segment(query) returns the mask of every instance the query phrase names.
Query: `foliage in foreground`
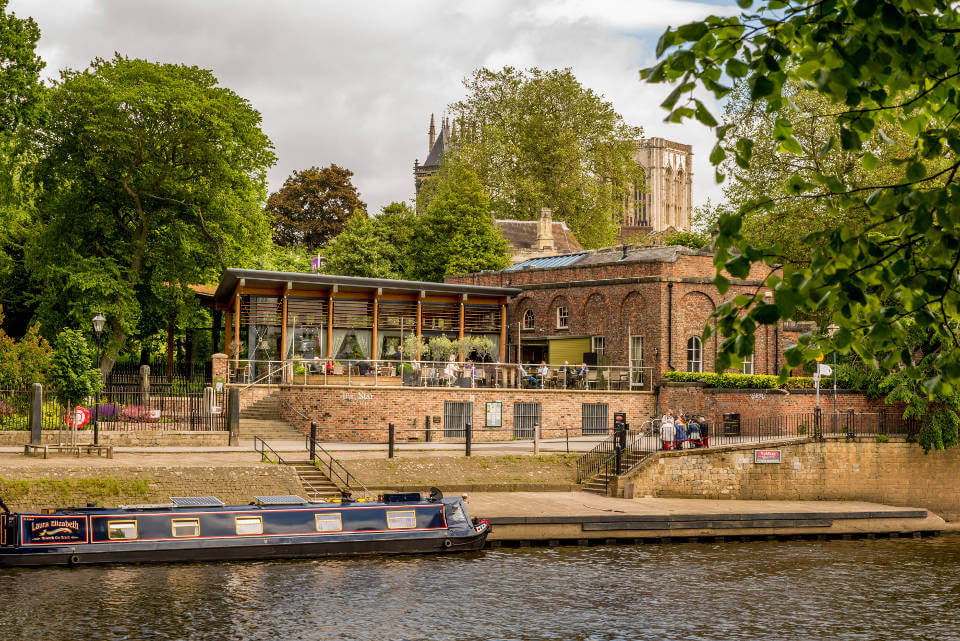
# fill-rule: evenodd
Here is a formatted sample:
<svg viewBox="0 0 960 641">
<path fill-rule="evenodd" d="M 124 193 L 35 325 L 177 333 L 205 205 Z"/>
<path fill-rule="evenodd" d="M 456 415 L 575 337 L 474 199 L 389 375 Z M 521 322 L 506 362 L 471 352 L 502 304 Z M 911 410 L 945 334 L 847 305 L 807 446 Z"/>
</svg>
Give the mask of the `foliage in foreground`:
<svg viewBox="0 0 960 641">
<path fill-rule="evenodd" d="M 753 351 L 756 327 L 802 317 L 825 318 L 840 328 L 830 336 L 825 330 L 801 337 L 797 346 L 787 351 L 781 375 L 825 352 L 854 353 L 871 368 L 900 373 L 918 412 L 940 407 L 954 418 L 932 418 L 941 436 L 928 439 L 930 447 L 946 447 L 958 440 L 952 398 L 960 382 L 960 292 L 957 282 L 960 263 L 960 187 L 955 180 L 960 164 L 960 76 L 955 53 L 960 40 L 960 7 L 945 0 L 737 0 L 744 12 L 731 17 L 713 17 L 665 31 L 657 47 L 661 62 L 641 73 L 648 81 L 676 83 L 663 105 L 676 123 L 692 117 L 715 129 L 718 141 L 709 158 L 717 166 L 730 156 L 740 168 L 752 167 L 754 141 L 746 137 L 734 139 L 731 124 L 721 125 L 693 92 L 699 85 L 722 99 L 732 91 L 723 75 L 749 86 L 749 99 L 773 113 L 787 104 L 790 85 L 817 93 L 836 121 L 837 129 L 818 152 L 824 156 L 836 148 L 861 155 L 861 164 L 868 174 L 880 164 L 876 149 L 897 146 L 889 163 L 902 169 L 902 176 L 874 176 L 862 183 L 832 166 L 808 173 L 794 171 L 787 180 L 787 193 L 758 196 L 717 220 L 715 285 L 725 294 L 731 277 L 744 278 L 753 263 L 763 262 L 772 268 L 767 284 L 774 289 L 774 302 L 764 302 L 761 294 L 737 297 L 717 308 L 715 328 L 707 327 L 705 337 L 715 332 L 723 337 L 716 368 L 722 371 Z M 841 221 L 845 211 L 864 212 L 860 234 L 843 223 L 828 225 L 795 241 L 811 256 L 808 267 L 786 264 L 780 277 L 773 270 L 787 255 L 782 243 L 755 245 L 743 234 L 744 217 L 755 209 L 776 212 L 780 204 L 807 201 Z M 778 151 L 785 159 L 805 153 L 796 135 L 801 122 L 783 116 L 775 122 Z M 909 348 L 913 326 L 929 338 L 924 352 Z M 887 126 L 903 129 L 904 139 L 897 142 L 884 132 Z M 932 406 L 920 408 L 919 397 Z"/>
</svg>

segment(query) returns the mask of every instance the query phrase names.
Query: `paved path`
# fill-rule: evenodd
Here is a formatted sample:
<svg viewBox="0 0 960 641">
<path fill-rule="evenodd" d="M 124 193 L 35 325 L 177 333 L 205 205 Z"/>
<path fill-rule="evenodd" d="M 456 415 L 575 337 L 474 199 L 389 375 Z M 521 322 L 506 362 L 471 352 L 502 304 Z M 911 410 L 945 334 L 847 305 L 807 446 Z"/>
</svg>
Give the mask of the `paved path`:
<svg viewBox="0 0 960 641">
<path fill-rule="evenodd" d="M 470 515 L 490 519 L 494 527 L 490 540 L 539 540 L 607 538 L 646 538 L 711 536 L 828 535 L 832 536 L 924 532 L 938 532 L 947 528 L 944 520 L 924 509 L 891 506 L 859 501 L 758 501 L 657 498 L 620 499 L 579 492 L 477 492 L 468 495 L 467 502 Z"/>
</svg>

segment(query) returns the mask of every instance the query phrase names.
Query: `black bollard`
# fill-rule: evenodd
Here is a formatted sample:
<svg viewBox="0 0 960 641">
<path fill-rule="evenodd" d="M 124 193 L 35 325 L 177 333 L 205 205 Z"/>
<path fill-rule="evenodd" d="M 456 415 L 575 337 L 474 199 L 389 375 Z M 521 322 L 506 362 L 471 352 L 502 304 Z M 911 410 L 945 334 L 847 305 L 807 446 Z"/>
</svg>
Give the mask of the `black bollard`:
<svg viewBox="0 0 960 641">
<path fill-rule="evenodd" d="M 388 458 L 394 458 L 395 436 L 395 428 L 394 423 L 388 423 Z"/>
<path fill-rule="evenodd" d="M 431 418 L 428 414 L 425 418 L 425 442 L 432 442 Z"/>
<path fill-rule="evenodd" d="M 472 423 L 468 421 L 465 425 L 465 454 L 467 457 L 471 456 L 472 430 Z"/>
<path fill-rule="evenodd" d="M 310 449 L 310 461 L 315 463 L 316 457 L 317 429 L 317 425 L 316 422 L 311 422 L 310 427 L 310 437 L 309 441 Z"/>
</svg>

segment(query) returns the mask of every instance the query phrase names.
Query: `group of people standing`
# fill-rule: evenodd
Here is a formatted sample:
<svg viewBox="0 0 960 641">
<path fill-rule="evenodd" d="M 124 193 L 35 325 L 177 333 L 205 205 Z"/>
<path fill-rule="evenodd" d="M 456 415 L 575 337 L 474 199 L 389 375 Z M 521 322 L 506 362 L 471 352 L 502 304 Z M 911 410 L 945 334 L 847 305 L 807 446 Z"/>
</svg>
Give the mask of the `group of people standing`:
<svg viewBox="0 0 960 641">
<path fill-rule="evenodd" d="M 707 423 L 703 415 L 692 415 L 688 422 L 681 409 L 675 415 L 672 409 L 668 409 L 661 419 L 660 430 L 660 438 L 663 451 L 683 448 L 688 444 L 692 447 L 706 447 L 708 443 Z"/>
</svg>

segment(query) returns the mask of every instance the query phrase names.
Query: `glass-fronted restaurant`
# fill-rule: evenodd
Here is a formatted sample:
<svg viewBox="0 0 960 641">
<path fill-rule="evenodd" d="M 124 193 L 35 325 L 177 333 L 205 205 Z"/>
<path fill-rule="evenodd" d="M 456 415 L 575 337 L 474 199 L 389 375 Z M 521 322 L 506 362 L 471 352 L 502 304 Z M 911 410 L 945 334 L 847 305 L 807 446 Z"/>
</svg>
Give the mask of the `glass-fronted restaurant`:
<svg viewBox="0 0 960 641">
<path fill-rule="evenodd" d="M 506 360 L 507 301 L 520 293 L 519 289 L 455 284 L 237 269 L 226 269 L 214 295 L 215 307 L 224 313 L 224 350 L 234 364 L 275 362 L 324 363 L 328 361 L 383 361 L 400 360 L 405 338 L 413 333 L 425 340 L 443 335 L 454 341 L 469 336 L 482 336 L 493 342 L 492 356 L 502 363 Z"/>
</svg>

